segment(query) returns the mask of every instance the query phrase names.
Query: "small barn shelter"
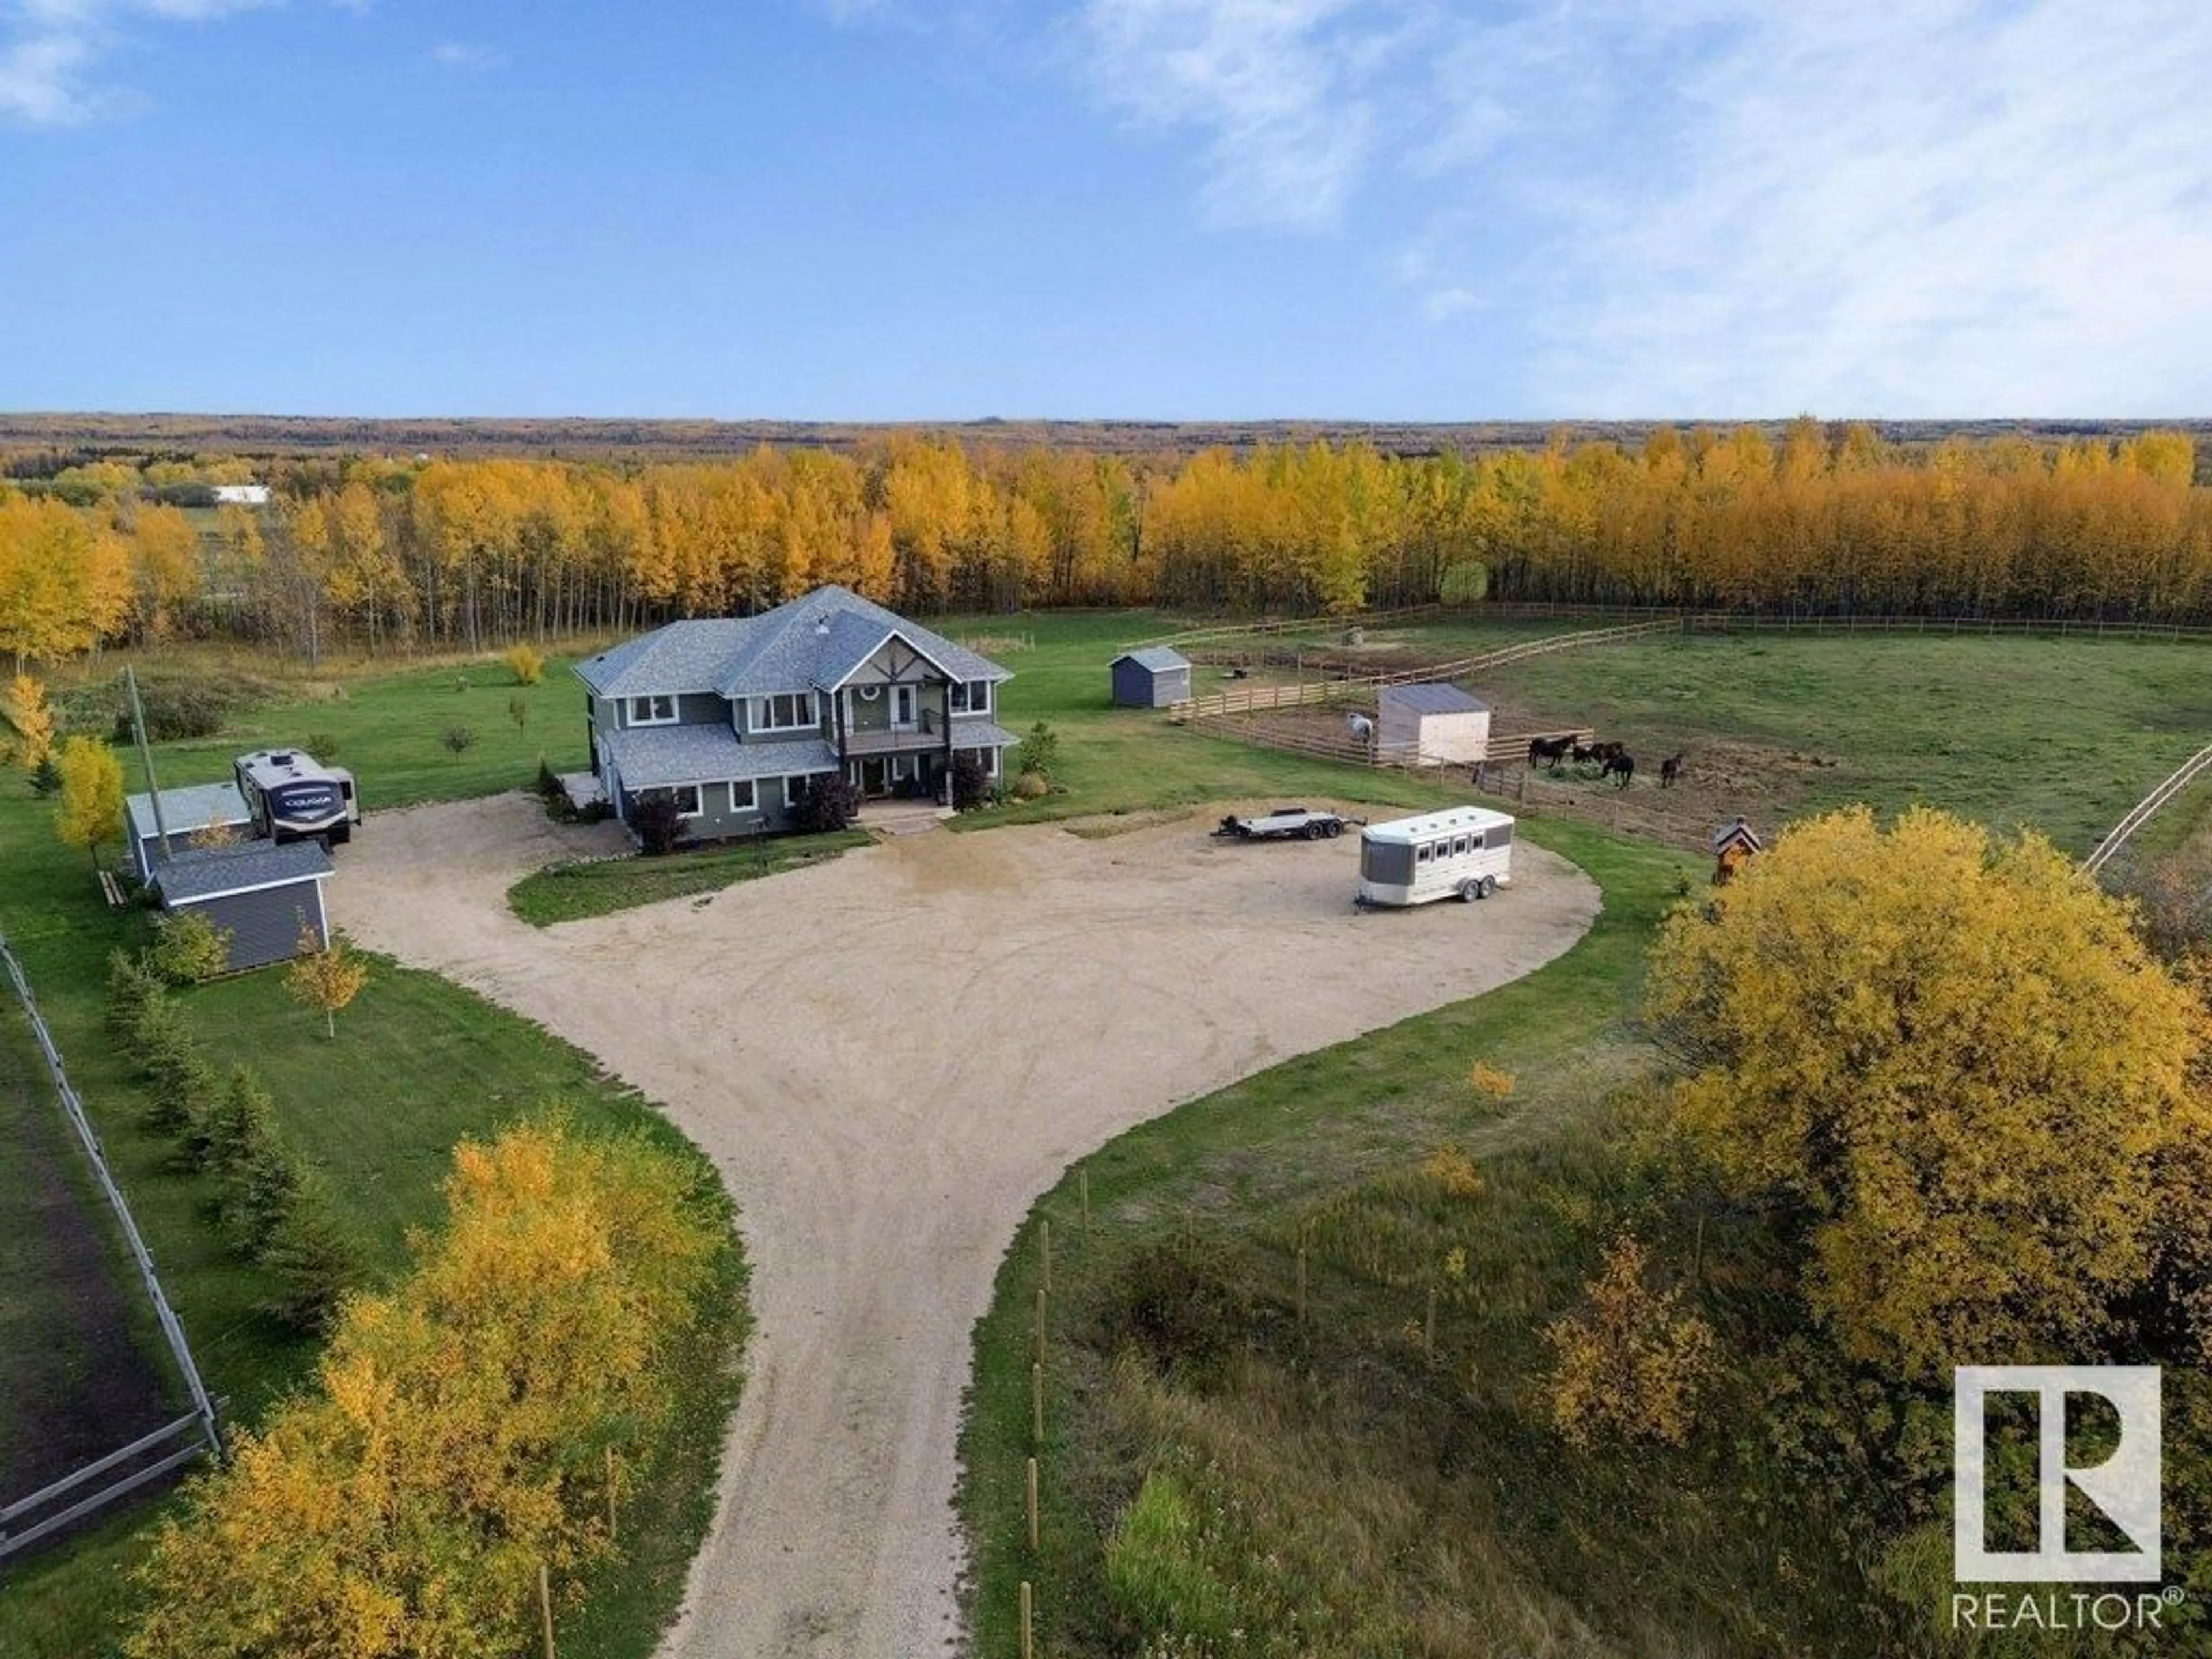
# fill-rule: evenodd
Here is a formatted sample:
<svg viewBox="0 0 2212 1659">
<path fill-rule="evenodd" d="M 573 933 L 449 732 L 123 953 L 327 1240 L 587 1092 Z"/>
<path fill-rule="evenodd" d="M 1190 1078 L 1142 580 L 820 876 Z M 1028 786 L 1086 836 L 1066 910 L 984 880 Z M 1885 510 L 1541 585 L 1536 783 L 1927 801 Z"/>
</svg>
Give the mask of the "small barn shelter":
<svg viewBox="0 0 2212 1659">
<path fill-rule="evenodd" d="M 1378 696 L 1377 753 L 1383 757 L 1413 761 L 1422 765 L 1474 765 L 1487 759 L 1491 714 L 1486 704 L 1455 686 L 1437 682 L 1382 687 Z"/>
<path fill-rule="evenodd" d="M 304 925 L 320 947 L 328 944 L 329 927 L 321 884 L 334 872 L 329 855 L 313 841 L 277 844 L 258 840 L 228 848 L 182 850 L 157 867 L 153 878 L 167 912 L 201 911 L 216 927 L 231 931 L 228 969 L 236 972 L 295 957 Z"/>
<path fill-rule="evenodd" d="M 168 832 L 170 856 L 191 850 L 191 838 L 218 825 L 242 842 L 255 835 L 247 805 L 234 784 L 222 783 L 165 790 L 161 793 L 161 817 Z M 130 795 L 126 801 L 132 865 L 141 881 L 151 881 L 155 866 L 164 860 L 150 793 Z"/>
<path fill-rule="evenodd" d="M 1763 850 L 1763 842 L 1743 816 L 1738 816 L 1729 823 L 1722 825 L 1713 832 L 1710 841 L 1717 860 L 1713 880 L 1716 884 L 1725 884 L 1752 856 Z"/>
<path fill-rule="evenodd" d="M 1114 659 L 1110 666 L 1114 704 L 1123 707 L 1160 708 L 1191 699 L 1191 663 L 1183 654 L 1168 647 L 1151 647 L 1124 653 Z"/>
</svg>

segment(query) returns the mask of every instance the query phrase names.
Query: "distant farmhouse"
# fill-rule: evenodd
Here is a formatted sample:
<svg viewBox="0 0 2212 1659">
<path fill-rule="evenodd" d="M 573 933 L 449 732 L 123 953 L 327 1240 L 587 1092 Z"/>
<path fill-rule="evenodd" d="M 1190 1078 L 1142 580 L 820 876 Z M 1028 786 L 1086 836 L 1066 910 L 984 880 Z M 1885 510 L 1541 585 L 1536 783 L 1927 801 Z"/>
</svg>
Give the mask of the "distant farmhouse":
<svg viewBox="0 0 2212 1659">
<path fill-rule="evenodd" d="M 1018 739 L 995 723 L 997 688 L 1012 677 L 1008 670 L 840 586 L 827 586 L 755 617 L 677 621 L 579 663 L 574 670 L 587 688 L 587 732 L 593 770 L 621 821 L 630 824 L 640 795 L 660 790 L 672 793 L 687 835 L 699 840 L 724 838 L 787 828 L 812 779 L 842 776 L 868 799 L 897 795 L 945 802 L 955 758 L 973 756 L 988 778 L 1000 776 L 1003 751 Z"/>
<path fill-rule="evenodd" d="M 216 505 L 266 506 L 271 495 L 268 485 L 258 483 L 222 484 L 214 487 L 214 497 Z"/>
</svg>

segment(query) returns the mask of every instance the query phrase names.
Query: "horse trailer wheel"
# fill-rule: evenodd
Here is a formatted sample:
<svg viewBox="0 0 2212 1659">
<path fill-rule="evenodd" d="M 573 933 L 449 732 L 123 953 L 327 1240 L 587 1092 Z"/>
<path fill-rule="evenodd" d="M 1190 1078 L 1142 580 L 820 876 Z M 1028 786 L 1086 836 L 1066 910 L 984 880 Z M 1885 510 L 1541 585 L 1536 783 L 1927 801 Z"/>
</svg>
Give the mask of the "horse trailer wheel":
<svg viewBox="0 0 2212 1659">
<path fill-rule="evenodd" d="M 1492 877 L 1486 875 L 1480 878 L 1476 884 L 1477 897 L 1480 899 L 1488 899 L 1495 890 L 1496 884 Z"/>
<path fill-rule="evenodd" d="M 1462 882 L 1457 888 L 1457 896 L 1464 902 L 1472 902 L 1482 896 L 1480 880 L 1470 878 Z"/>
<path fill-rule="evenodd" d="M 1335 839 L 1342 834 L 1343 825 L 1340 821 L 1332 820 L 1326 824 L 1325 833 L 1326 838 Z"/>
</svg>

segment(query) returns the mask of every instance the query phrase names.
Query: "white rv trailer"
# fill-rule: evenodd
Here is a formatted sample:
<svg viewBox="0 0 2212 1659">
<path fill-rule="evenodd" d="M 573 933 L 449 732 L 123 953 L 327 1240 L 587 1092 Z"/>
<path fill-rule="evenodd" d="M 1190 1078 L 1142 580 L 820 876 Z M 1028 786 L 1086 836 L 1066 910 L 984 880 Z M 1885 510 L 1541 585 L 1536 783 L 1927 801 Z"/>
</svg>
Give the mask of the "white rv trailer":
<svg viewBox="0 0 2212 1659">
<path fill-rule="evenodd" d="M 253 836 L 281 843 L 313 838 L 326 846 L 349 841 L 352 827 L 362 821 L 353 774 L 345 769 L 324 767 L 301 750 L 259 750 L 235 759 L 233 777 L 252 818 Z"/>
<path fill-rule="evenodd" d="M 1487 897 L 1497 887 L 1510 884 L 1510 864 L 1515 819 L 1504 813 L 1473 806 L 1461 806 L 1369 826 L 1361 836 L 1361 876 L 1357 902 L 1363 906 L 1403 907 L 1448 897 L 1473 901 Z"/>
</svg>

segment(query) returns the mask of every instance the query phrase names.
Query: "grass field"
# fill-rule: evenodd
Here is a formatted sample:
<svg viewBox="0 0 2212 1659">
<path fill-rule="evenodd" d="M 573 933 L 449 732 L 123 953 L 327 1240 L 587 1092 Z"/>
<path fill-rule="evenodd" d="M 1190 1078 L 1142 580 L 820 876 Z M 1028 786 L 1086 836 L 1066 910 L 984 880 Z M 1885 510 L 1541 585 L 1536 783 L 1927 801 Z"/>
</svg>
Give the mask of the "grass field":
<svg viewBox="0 0 2212 1659">
<path fill-rule="evenodd" d="M 1700 1603 L 1693 1571 L 1753 1560 L 1729 1516 L 1741 1494 L 1671 1468 L 1626 1489 L 1598 1468 L 1550 1468 L 1515 1413 L 1534 1322 L 1586 1272 L 1598 1229 L 1636 1195 L 1607 1187 L 1604 1097 L 1641 1064 L 1630 1013 L 1644 937 L 1689 864 L 1550 816 L 1528 831 L 1584 864 L 1607 890 L 1600 928 L 1571 956 L 1508 991 L 1261 1076 L 1109 1147 L 1089 1162 L 1097 1235 L 1062 1251 L 1052 1342 L 1075 1369 L 1056 1372 L 1048 1450 L 1048 1607 L 1076 1652 L 1116 1650 L 1079 1614 L 1105 1605 L 1101 1547 L 1150 1445 L 1176 1440 L 1194 1458 L 1271 1422 L 1289 1462 L 1255 1462 L 1233 1491 L 1189 1476 L 1194 1498 L 1253 1504 L 1334 1469 L 1382 1537 L 1419 1556 L 1406 1515 L 1485 1540 L 1481 1559 L 1423 1563 L 1422 1595 L 1442 1604 L 1455 1572 L 1527 1613 L 1525 1651 L 1580 1651 L 1574 1621 L 1588 1617 L 1632 1644 L 1707 1632 L 1721 1651 L 1753 1650 L 1757 1640 Z M 1662 641 L 1543 658 L 1477 690 L 1668 751 L 1709 740 L 1817 750 L 1837 760 L 1805 804 L 1864 798 L 1885 811 L 1922 799 L 2001 823 L 2034 823 L 2078 850 L 2197 744 L 2209 713 L 2199 647 L 2115 642 L 1832 637 Z M 204 989 L 187 999 L 210 1043 L 247 1048 L 276 1091 L 286 1128 L 319 1161 L 390 1267 L 405 1227 L 427 1218 L 452 1140 L 560 1097 L 588 1124 L 659 1121 L 561 1043 L 442 981 L 385 966 L 330 1042 L 264 973 Z M 102 1129 L 214 1387 L 246 1421 L 308 1371 L 313 1350 L 252 1312 L 264 1289 L 216 1244 L 203 1215 L 208 1193 L 134 1127 L 134 1087 L 109 1053 L 99 1010 L 105 953 L 144 924 L 103 908 L 82 859 L 52 841 L 45 805 L 0 779 L 0 909 Z M 525 786 L 544 754 L 557 769 L 584 764 L 580 690 L 557 660 L 533 689 L 485 662 L 283 683 L 215 738 L 161 746 L 164 783 L 217 781 L 242 748 L 311 744 L 358 773 L 368 810 Z M 1123 643 L 1169 629 L 1160 617 L 1123 613 L 1018 619 L 1036 645 L 1009 654 L 1002 724 L 1049 721 L 1062 736 L 1058 793 L 963 819 L 960 828 L 1313 796 L 1415 809 L 1449 798 L 1443 782 L 1273 754 L 1110 707 L 1105 663 Z M 1449 1138 L 1480 1158 L 1496 1214 L 1462 1235 L 1468 1277 L 1497 1293 L 1482 1308 L 1446 1302 L 1434 1360 L 1407 1341 L 1421 1298 L 1378 1283 L 1368 1255 L 1315 1264 L 1314 1309 L 1333 1312 L 1306 1349 L 1279 1340 L 1291 1237 L 1343 1211 L 1410 1249 L 1452 1217 L 1406 1224 L 1407 1165 Z M 1070 1192 L 1048 1197 L 1002 1275 L 994 1315 L 981 1330 L 967 1511 L 977 1541 L 979 1651 L 1003 1650 L 1019 1554 L 1006 1502 L 1028 1405 L 1018 1351 L 1039 1217 L 1073 1238 Z M 1249 1332 L 1255 1366 L 1210 1419 L 1208 1389 L 1161 1389 L 1076 1357 L 1092 1335 L 1078 1309 L 1126 1322 L 1129 1264 L 1152 1261 L 1218 1300 L 1224 1330 Z M 7 1576 L 0 1593 L 0 1656 L 97 1653 L 125 1615 L 118 1575 L 139 1553 L 144 1510 Z M 668 1485 L 654 1559 L 607 1590 L 562 1653 L 640 1653 L 679 1588 L 731 1386 L 705 1354 Z M 1716 1495 L 1694 1538 L 1644 1512 L 1669 1481 Z M 1510 1111 L 1479 1109 L 1462 1079 L 1477 1054 L 1520 1078 Z M 1469 654 L 1516 635 L 1474 627 L 1424 632 L 1423 647 Z M 1778 1593 L 1753 1610 L 1775 1621 L 1773 1650 L 1808 1632 L 1800 1604 Z M 1443 1424 L 1459 1462 L 1424 1464 L 1426 1433 Z M 1460 1477 L 1496 1466 L 1522 1483 L 1509 1492 Z M 1775 1535 L 1790 1547 L 1819 1517 L 1783 1516 Z M 2174 840 L 2206 817 L 2195 803 L 2160 828 Z M 1296 1559 L 1328 1556 L 1279 1515 Z M 1662 1591 L 1644 1624 L 1631 1598 L 1647 1577 Z M 457 756 L 440 738 L 456 724 L 477 739 Z M 998 617 L 945 631 L 1006 631 Z M 1662 1544 L 1688 1563 L 1668 1578 Z M 1546 1540 L 1540 1562 L 1511 1540 Z"/>
<path fill-rule="evenodd" d="M 368 1238 L 381 1272 L 402 1266 L 405 1230 L 434 1221 L 453 1142 L 553 1103 L 564 1104 L 586 1130 L 638 1127 L 698 1158 L 645 1102 L 601 1075 L 586 1057 L 535 1027 L 440 979 L 383 963 L 329 1042 L 319 1020 L 286 999 L 276 973 L 252 974 L 190 992 L 184 1000 L 211 1056 L 246 1060 L 270 1086 L 285 1133 L 330 1173 L 337 1202 Z M 174 1169 L 168 1146 L 137 1127 L 138 1088 L 111 1048 L 101 1015 L 106 953 L 143 939 L 143 914 L 106 908 L 83 858 L 54 841 L 50 811 L 13 777 L 0 781 L 0 922 L 17 950 L 135 1210 L 210 1384 L 235 1421 L 249 1424 L 310 1373 L 315 1347 L 254 1310 L 270 1289 L 259 1271 L 226 1252 L 207 1220 L 210 1186 Z M 456 693 L 451 668 L 313 691 L 306 701 L 253 711 L 216 741 L 161 746 L 158 761 L 165 783 L 221 778 L 233 753 L 264 741 L 295 742 L 324 727 L 368 783 L 370 805 L 519 786 L 536 769 L 538 744 L 506 721 L 501 669 L 483 668 L 471 693 Z M 693 1542 L 704 1527 L 744 1319 L 743 1269 L 733 1240 L 719 1273 L 713 1325 L 680 1368 L 688 1382 L 678 1427 L 624 1529 L 631 1559 L 593 1587 L 592 1606 L 562 1636 L 562 1654 L 642 1655 L 676 1604 Z M 70 1659 L 105 1650 L 128 1621 L 132 1595 L 124 1575 L 141 1556 L 157 1505 L 125 1511 L 71 1546 L 13 1568 L 0 1585 L 0 1656 Z M 435 743 L 436 721 L 473 695 L 483 714 L 484 741 L 457 759 Z M 569 684 L 532 689 L 547 714 L 580 702 Z M 0 1301 L 21 1292 L 13 1254 Z M 11 1178 L 23 1169 L 14 1150 L 4 1155 Z"/>
<path fill-rule="evenodd" d="M 1771 1239 L 1741 1220 L 1700 1227 L 1638 1174 L 1620 1105 L 1651 1064 L 1634 1015 L 1652 926 L 1705 865 L 1547 815 L 1523 833 L 1572 857 L 1604 885 L 1603 916 L 1575 952 L 1511 988 L 1258 1075 L 1101 1148 L 1033 1208 L 978 1328 L 961 1502 L 977 1565 L 972 1602 L 977 1651 L 1013 1651 L 1018 1582 L 1036 1586 L 1040 1651 L 1096 1656 L 1145 1651 L 1145 1606 L 1180 1605 L 1187 1629 L 1219 1620 L 1211 1650 L 1272 1654 L 1836 1654 L 1924 1650 L 1917 1621 L 1876 1587 L 1884 1544 L 1916 1520 L 1878 1470 L 1841 1468 L 1806 1444 L 1863 1408 L 1834 1382 L 1848 1373 L 1776 1291 L 1789 1269 Z M 1720 742 L 1831 757 L 1802 810 L 1865 799 L 1886 812 L 1923 799 L 2007 829 L 2033 824 L 2081 852 L 2212 728 L 2202 647 L 2022 639 L 1661 639 L 1534 659 L 1475 688 L 1504 705 L 1595 726 L 1655 753 Z M 1700 1305 L 1739 1353 L 1692 1444 L 1627 1458 L 1571 1453 L 1541 1423 L 1542 1325 L 1571 1309 L 1612 1231 L 1632 1221 L 1672 1273 L 1698 1273 Z M 1184 801 L 1220 744 L 1158 726 L 1145 752 L 1077 666 L 1048 659 L 1006 700 L 1010 714 L 1042 713 L 1072 736 L 1067 793 L 1018 810 L 1030 816 L 1137 810 Z M 1261 782 L 1352 799 L 1419 787 L 1286 760 Z M 1033 1439 L 1031 1374 L 1046 1222 L 1052 1235 L 1042 1443 Z M 1474 1160 L 1473 1191 L 1456 1191 L 1423 1170 L 1446 1144 Z M 1042 1464 L 1042 1547 L 1025 1541 L 1024 1463 Z M 1502 1108 L 1467 1083 L 1477 1058 L 1517 1079 Z M 1441 655 L 1480 649 L 1479 629 L 1425 630 Z M 2168 844 L 2208 817 L 2200 798 L 2160 826 Z"/>
<path fill-rule="evenodd" d="M 872 840 L 864 830 L 833 834 L 684 850 L 660 858 L 630 857 L 557 865 L 526 877 L 508 890 L 509 906 L 521 920 L 538 927 L 604 915 L 668 898 L 712 893 L 734 884 L 826 861 Z"/>
</svg>

